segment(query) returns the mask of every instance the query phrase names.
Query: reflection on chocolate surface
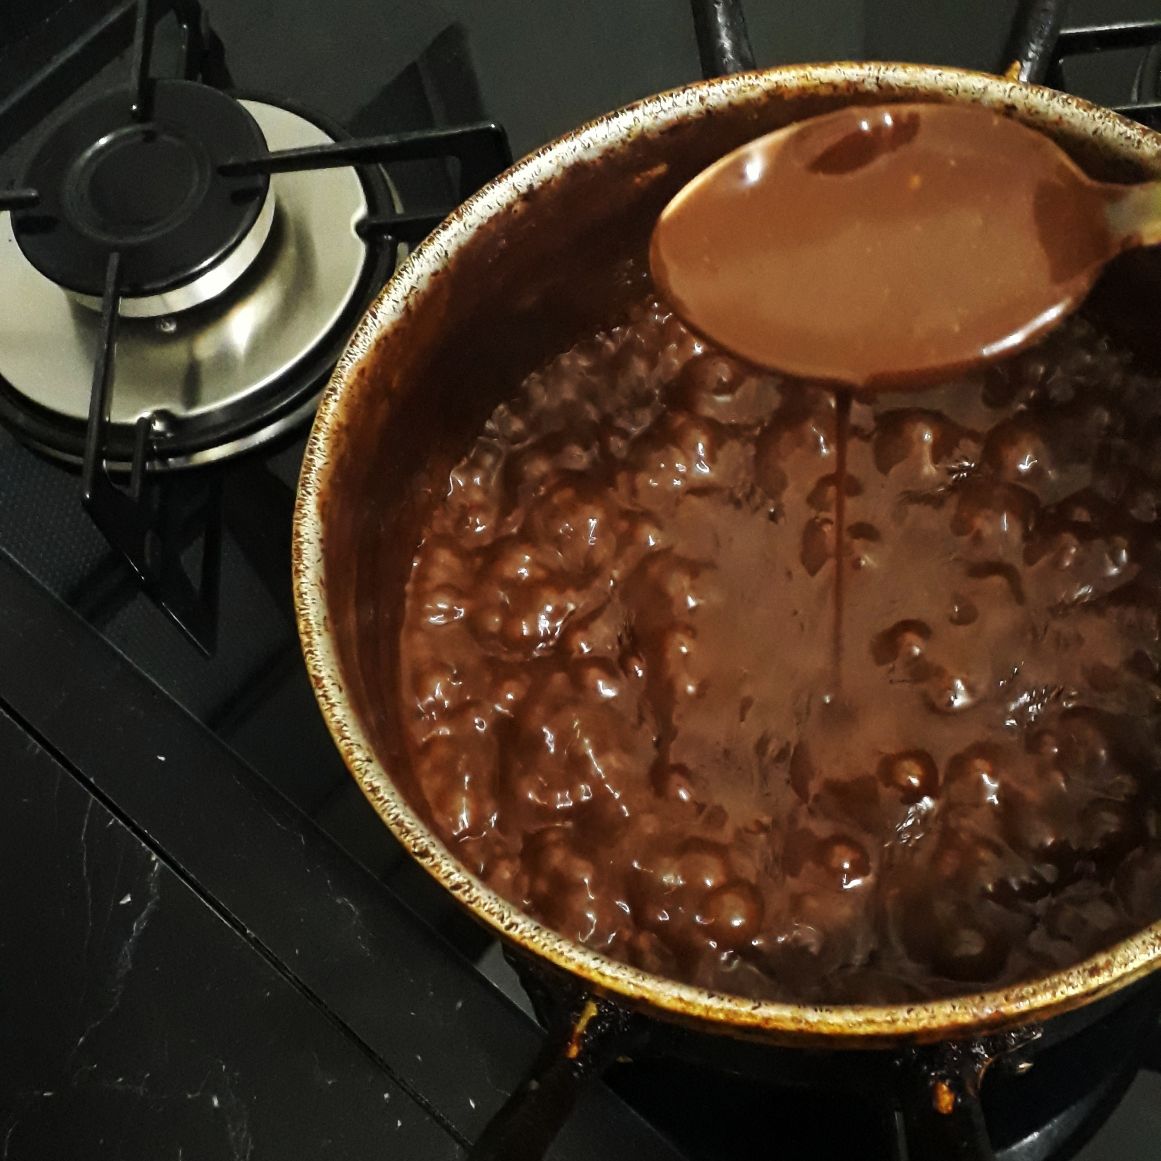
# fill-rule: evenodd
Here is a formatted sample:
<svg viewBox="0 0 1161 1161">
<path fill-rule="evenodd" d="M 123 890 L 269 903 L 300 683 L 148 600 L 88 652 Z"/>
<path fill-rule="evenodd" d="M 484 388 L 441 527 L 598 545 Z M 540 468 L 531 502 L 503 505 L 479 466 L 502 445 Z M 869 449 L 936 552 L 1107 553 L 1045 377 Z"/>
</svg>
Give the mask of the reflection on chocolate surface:
<svg viewBox="0 0 1161 1161">
<path fill-rule="evenodd" d="M 1161 914 L 1161 856 L 1157 809 L 1161 467 L 1150 453 L 1161 433 L 1161 394 L 1083 318 L 1008 363 L 921 393 L 855 399 L 844 489 L 846 534 L 836 567 L 835 396 L 824 387 L 759 373 L 705 345 L 654 300 L 643 301 L 627 324 L 594 335 L 534 374 L 491 417 L 427 517 L 409 583 L 400 662 L 401 705 L 416 776 L 435 827 L 464 863 L 500 892 L 569 937 L 658 973 L 747 995 L 855 1003 L 952 993 L 1038 974 L 1078 960 Z M 830 639 L 837 566 L 845 584 L 842 688 L 835 685 Z"/>
</svg>

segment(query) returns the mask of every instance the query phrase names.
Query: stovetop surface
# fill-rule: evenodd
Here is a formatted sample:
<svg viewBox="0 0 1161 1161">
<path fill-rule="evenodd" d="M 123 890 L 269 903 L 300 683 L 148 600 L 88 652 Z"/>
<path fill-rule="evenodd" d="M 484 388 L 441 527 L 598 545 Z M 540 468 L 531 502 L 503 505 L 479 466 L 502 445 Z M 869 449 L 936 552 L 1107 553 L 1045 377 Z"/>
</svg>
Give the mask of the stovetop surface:
<svg viewBox="0 0 1161 1161">
<path fill-rule="evenodd" d="M 80 508 L 77 475 L 0 434 L 0 544 L 13 594 L 32 577 L 45 592 L 27 604 L 24 662 L 35 674 L 14 674 L 12 651 L 2 661 L 0 748 L 19 755 L 21 727 L 36 735 L 39 765 L 10 779 L 29 818 L 9 817 L 7 842 L 50 811 L 69 832 L 77 866 L 31 864 L 22 873 L 57 883 L 62 923 L 87 926 L 81 968 L 103 950 L 110 980 L 96 1011 L 84 999 L 68 1075 L 84 1079 L 86 1052 L 110 1036 L 150 1038 L 160 997 L 144 992 L 119 1012 L 138 942 L 164 897 L 187 921 L 154 932 L 171 988 L 189 992 L 189 1040 L 166 1051 L 187 1057 L 187 1070 L 150 1104 L 150 1117 L 184 1126 L 172 1156 L 292 1156 L 272 1143 L 303 1115 L 293 1100 L 246 1081 L 213 1042 L 212 991 L 237 984 L 228 1023 L 271 1029 L 244 1065 L 257 1078 L 288 1058 L 305 1062 L 293 1081 L 323 1095 L 299 1131 L 332 1141 L 335 1156 L 362 1156 L 382 1136 L 350 1136 L 350 1123 L 366 1118 L 384 1049 L 342 1035 L 365 1017 L 374 975 L 359 977 L 358 1019 L 332 1000 L 324 956 L 318 979 L 287 986 L 279 967 L 302 953 L 289 929 L 254 936 L 248 916 L 262 902 L 213 885 L 248 873 L 244 864 L 191 844 L 214 845 L 205 819 L 183 832 L 182 810 L 197 815 L 199 795 L 230 795 L 232 774 L 198 775 L 197 759 L 256 772 L 276 791 L 258 811 L 292 836 L 290 848 L 267 852 L 271 860 L 291 858 L 297 817 L 280 795 L 330 837 L 317 875 L 360 886 L 328 890 L 338 909 L 303 919 L 304 941 L 326 941 L 326 923 L 344 922 L 338 942 L 362 943 L 364 968 L 377 955 L 387 997 L 399 940 L 419 941 L 434 963 L 442 955 L 474 965 L 457 985 L 480 997 L 479 1022 L 464 1034 L 493 1042 L 490 1020 L 500 1020 L 515 1046 L 493 1088 L 510 1087 L 536 1042 L 522 993 L 493 940 L 467 920 L 407 858 L 360 796 L 327 735 L 302 667 L 290 600 L 288 531 L 304 432 L 223 471 L 224 536 L 218 648 L 203 657 L 143 595 Z M 204 0 L 237 88 L 286 96 L 316 109 L 358 135 L 492 119 L 504 124 L 517 157 L 599 112 L 699 76 L 697 45 L 685 0 L 587 0 L 582 4 L 373 0 Z M 994 69 L 1016 5 L 995 0 L 816 0 L 750 0 L 745 9 L 758 64 L 849 58 L 906 59 Z M 1161 1081 L 1143 1072 L 1113 1118 L 1079 1154 L 1086 1161 L 1161 1157 Z M 716 1158 L 766 1136 L 755 1099 L 734 1097 L 732 1137 L 687 1114 L 662 1127 L 675 1141 L 655 1155 Z M 1127 100 L 1140 53 L 1109 53 L 1070 65 L 1067 78 L 1074 90 L 1108 104 Z M 100 1123 L 103 1109 L 140 1102 L 150 1074 L 169 1067 L 160 1060 L 144 1065 L 51 1111 Z M 0 22 L 0 78 L 28 75 L 21 46 L 44 44 L 43 11 L 69 5 L 17 5 Z M 433 165 L 413 164 L 391 171 L 407 210 L 448 205 L 447 175 Z M 400 1156 L 452 1156 L 481 1125 L 471 1083 L 463 1082 L 464 1119 L 453 1134 L 422 1130 Z M 1073 2 L 1066 23 L 1161 16 L 1157 0 Z M 406 1081 L 444 1124 L 447 1077 L 434 1043 L 428 1064 Z M 110 736 L 166 728 L 172 741 L 125 748 L 119 770 L 105 768 L 98 721 Z M 630 1156 L 628 1140 L 571 1134 L 558 1156 Z M 857 1117 L 813 1110 L 835 1147 L 858 1147 L 868 1129 Z M 92 651 L 92 668 L 68 673 L 61 634 Z M 310 885 L 289 870 L 279 905 L 293 912 L 300 887 L 306 916 Z M 27 640 L 57 625 L 60 610 L 49 594 L 78 615 L 59 622 L 53 649 L 27 650 Z M 0 179 L 10 175 L 30 143 L 10 142 L 0 158 Z M 0 1158 L 22 1140 L 0 1108 Z M 368 872 L 382 888 L 374 913 L 345 900 L 367 898 Z M 164 773 L 185 803 L 148 798 Z M 133 673 L 127 688 L 97 676 L 103 665 Z M 205 945 L 186 962 L 179 946 L 195 930 Z M 90 84 L 105 84 L 126 66 L 122 54 Z M 65 705 L 94 724 L 79 740 Z M 210 1129 L 192 1114 L 213 1096 Z M 419 957 L 398 970 L 439 973 Z M 423 990 L 413 978 L 402 993 L 421 1004 Z M 66 955 L 63 939 L 43 946 L 44 955 Z M 458 1049 L 485 1072 L 490 1057 Z M 392 1089 L 378 1085 L 373 1101 L 391 1103 Z M 22 1116 L 53 1117 L 24 1100 Z M 106 879 L 88 884 L 89 858 Z M 37 805 L 48 779 L 61 789 Z M 88 2 L 95 15 L 115 4 Z M 170 699 L 205 729 L 194 729 Z M 149 751 L 149 769 L 131 769 Z M 254 1101 L 268 1110 L 248 1120 Z M 145 1156 L 129 1142 L 123 1156 Z"/>
</svg>

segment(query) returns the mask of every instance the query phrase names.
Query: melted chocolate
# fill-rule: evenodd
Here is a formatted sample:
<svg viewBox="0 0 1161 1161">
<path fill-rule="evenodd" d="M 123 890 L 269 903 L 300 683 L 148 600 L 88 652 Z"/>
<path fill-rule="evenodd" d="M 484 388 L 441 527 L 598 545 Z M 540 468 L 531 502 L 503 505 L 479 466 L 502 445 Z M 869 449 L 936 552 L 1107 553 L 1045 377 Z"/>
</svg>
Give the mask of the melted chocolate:
<svg viewBox="0 0 1161 1161">
<path fill-rule="evenodd" d="M 664 211 L 654 234 L 650 261 L 657 284 L 681 316 L 709 339 L 759 365 L 859 387 L 881 388 L 936 378 L 1031 343 L 1081 300 L 1104 262 L 1122 246 L 1106 225 L 1106 205 L 1123 193 L 1085 178 L 1049 137 L 973 105 L 908 105 L 843 109 L 762 138 L 728 155 L 691 182 Z"/>
<path fill-rule="evenodd" d="M 834 535 L 839 559 L 844 556 L 847 544 L 846 505 L 849 477 L 847 473 L 850 433 L 850 419 L 853 402 L 851 390 L 843 388 L 835 393 L 835 476 Z M 841 685 L 841 667 L 843 644 L 845 570 L 836 568 L 833 589 L 833 650 L 834 672 L 836 685 Z"/>
<path fill-rule="evenodd" d="M 1072 319 L 1043 344 L 990 369 L 921 393 L 853 400 L 846 471 L 836 461 L 836 396 L 826 387 L 763 373 L 706 345 L 654 300 L 623 325 L 594 335 L 534 374 L 490 418 L 428 515 L 409 581 L 399 680 L 412 763 L 434 827 L 466 865 L 501 893 L 567 936 L 656 973 L 746 995 L 821 1002 L 869 1002 L 948 994 L 1033 976 L 1079 960 L 1161 914 L 1161 839 L 1157 836 L 1161 749 L 1161 470 L 1152 451 L 1161 432 L 1160 384 L 1134 372 L 1085 319 Z M 840 576 L 845 593 L 841 690 L 830 650 L 832 605 Z M 836 537 L 841 496 L 847 536 Z"/>
</svg>

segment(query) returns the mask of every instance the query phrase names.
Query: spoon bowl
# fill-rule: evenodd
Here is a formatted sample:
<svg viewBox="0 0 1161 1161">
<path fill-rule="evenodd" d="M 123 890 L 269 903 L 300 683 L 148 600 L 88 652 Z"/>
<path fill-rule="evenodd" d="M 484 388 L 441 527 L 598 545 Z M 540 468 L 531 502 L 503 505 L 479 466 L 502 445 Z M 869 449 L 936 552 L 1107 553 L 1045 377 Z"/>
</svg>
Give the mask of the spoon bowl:
<svg viewBox="0 0 1161 1161">
<path fill-rule="evenodd" d="M 653 232 L 650 260 L 655 283 L 684 321 L 710 341 L 761 366 L 860 390 L 918 386 L 1030 345 L 1082 301 L 1106 262 L 1126 248 L 1161 238 L 1160 187 L 1107 185 L 1093 181 L 1047 136 L 985 108 L 967 106 L 904 103 L 843 109 L 769 133 L 728 154 L 688 183 L 664 209 Z"/>
</svg>

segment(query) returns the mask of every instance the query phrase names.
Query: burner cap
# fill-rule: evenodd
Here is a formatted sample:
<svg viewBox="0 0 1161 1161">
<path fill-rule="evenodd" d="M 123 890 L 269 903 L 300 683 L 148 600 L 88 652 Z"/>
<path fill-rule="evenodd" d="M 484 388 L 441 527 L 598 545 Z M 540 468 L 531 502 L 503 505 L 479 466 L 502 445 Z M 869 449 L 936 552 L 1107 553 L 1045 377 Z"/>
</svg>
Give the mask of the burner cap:
<svg viewBox="0 0 1161 1161">
<path fill-rule="evenodd" d="M 101 296 L 109 252 L 116 248 L 122 252 L 122 293 L 131 296 L 158 294 L 186 283 L 230 253 L 252 228 L 263 207 L 270 181 L 265 175 L 226 177 L 218 169 L 228 159 L 265 153 L 266 144 L 256 122 L 239 102 L 215 89 L 191 81 L 159 80 L 154 83 L 152 120 L 137 124 L 130 119 L 131 94 L 126 89 L 106 93 L 75 112 L 51 132 L 32 158 L 21 180 L 41 194 L 37 206 L 12 213 L 15 237 L 29 261 L 56 284 L 82 295 Z"/>
<path fill-rule="evenodd" d="M 124 316 L 118 329 L 106 451 L 109 470 L 127 471 L 133 461 L 140 417 L 152 416 L 147 468 L 151 473 L 192 468 L 237 456 L 297 428 L 313 414 L 317 394 L 363 310 L 393 269 L 396 247 L 381 238 L 362 239 L 356 223 L 402 210 L 382 167 L 367 165 L 273 173 L 264 205 L 270 208 L 268 241 L 226 292 L 207 298 L 199 308 L 159 317 Z M 0 311 L 0 424 L 37 449 L 75 465 L 83 456 L 100 317 L 95 311 L 75 309 L 86 297 L 64 292 L 32 264 L 16 243 L 11 215 L 0 213 L 0 303 L 19 303 L 23 309 Z M 312 149 L 346 139 L 342 129 L 305 110 L 286 108 L 283 99 L 238 95 L 271 150 Z M 232 267 L 262 233 L 265 208 L 253 228 L 232 252 L 192 282 L 165 294 L 122 301 L 122 309 L 182 296 Z"/>
</svg>

